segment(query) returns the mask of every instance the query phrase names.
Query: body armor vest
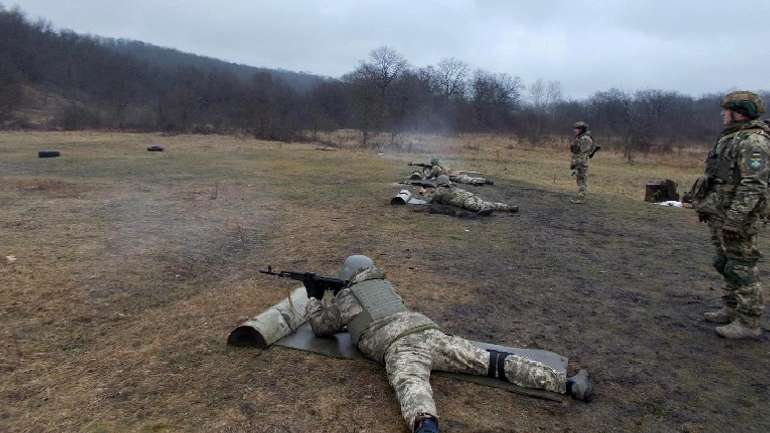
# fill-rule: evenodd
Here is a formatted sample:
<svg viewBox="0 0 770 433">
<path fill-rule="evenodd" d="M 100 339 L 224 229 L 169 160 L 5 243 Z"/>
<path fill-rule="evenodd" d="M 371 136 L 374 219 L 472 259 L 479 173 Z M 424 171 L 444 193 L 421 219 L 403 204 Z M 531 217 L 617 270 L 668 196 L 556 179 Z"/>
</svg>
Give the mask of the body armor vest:
<svg viewBox="0 0 770 433">
<path fill-rule="evenodd" d="M 356 315 L 348 325 L 348 330 L 351 336 L 353 342 L 356 346 L 359 339 L 369 326 L 373 322 L 393 314 L 407 311 L 407 310 L 402 300 L 388 281 L 381 279 L 365 280 L 350 287 L 353 294 L 360 304 L 363 310 L 360 314 Z"/>
</svg>

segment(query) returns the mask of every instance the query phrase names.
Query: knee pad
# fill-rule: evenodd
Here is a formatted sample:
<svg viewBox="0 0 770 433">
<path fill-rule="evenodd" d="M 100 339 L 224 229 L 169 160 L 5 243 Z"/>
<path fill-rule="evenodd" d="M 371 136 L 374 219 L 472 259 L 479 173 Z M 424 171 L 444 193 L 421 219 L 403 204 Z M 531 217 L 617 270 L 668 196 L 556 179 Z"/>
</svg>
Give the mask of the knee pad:
<svg viewBox="0 0 770 433">
<path fill-rule="evenodd" d="M 730 283 L 732 283 L 738 286 L 746 286 L 755 283 L 754 272 L 754 262 L 746 262 L 731 259 L 726 261 L 724 268 L 724 275 L 726 280 Z"/>
<path fill-rule="evenodd" d="M 486 349 L 490 354 L 488 369 L 488 377 L 504 380 L 507 380 L 505 373 L 505 359 L 511 354 L 506 352 L 501 352 L 490 349 Z"/>
<path fill-rule="evenodd" d="M 727 258 L 721 255 L 718 255 L 713 257 L 712 264 L 713 266 L 717 271 L 718 272 L 723 275 L 725 274 L 725 267 L 727 263 Z"/>
</svg>

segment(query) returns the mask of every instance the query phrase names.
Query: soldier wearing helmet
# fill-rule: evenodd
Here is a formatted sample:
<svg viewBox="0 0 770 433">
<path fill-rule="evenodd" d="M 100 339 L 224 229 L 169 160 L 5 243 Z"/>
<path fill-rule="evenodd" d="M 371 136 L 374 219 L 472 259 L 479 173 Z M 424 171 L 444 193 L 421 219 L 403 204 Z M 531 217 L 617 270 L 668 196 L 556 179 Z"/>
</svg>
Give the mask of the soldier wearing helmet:
<svg viewBox="0 0 770 433">
<path fill-rule="evenodd" d="M 425 167 L 422 172 L 413 172 L 410 176 L 410 180 L 434 180 L 443 175 L 447 175 L 452 182 L 479 186 L 486 185 L 490 185 L 495 183 L 490 179 L 480 176 L 477 174 L 472 175 L 462 171 L 456 172 L 441 164 L 439 159 L 434 157 L 430 161 L 430 167 Z"/>
<path fill-rule="evenodd" d="M 713 264 L 724 280 L 721 310 L 704 313 L 705 321 L 723 325 L 716 327 L 717 334 L 722 337 L 734 339 L 761 337 L 760 317 L 764 308 L 763 290 L 760 284 L 757 264 L 760 254 L 757 248 L 758 219 L 765 211 L 768 199 L 768 177 L 770 173 L 770 128 L 758 118 L 764 111 L 764 104 L 757 94 L 747 91 L 738 91 L 727 94 L 721 104 L 724 129 L 706 159 L 704 176 L 697 181 L 691 192 L 694 207 L 697 211 L 700 219 L 708 224 L 716 251 Z"/>
<path fill-rule="evenodd" d="M 434 179 L 441 175 L 448 174 L 448 170 L 440 164 L 440 160 L 437 158 L 432 158 L 430 162 L 431 168 L 426 170 L 425 177 L 426 180 Z"/>
<path fill-rule="evenodd" d="M 572 154 L 571 161 L 571 169 L 576 178 L 578 189 L 577 195 L 571 202 L 580 204 L 585 202 L 585 198 L 587 190 L 587 180 L 588 162 L 600 148 L 594 144 L 587 122 L 579 121 L 573 124 L 574 138 L 570 148 Z"/>
<path fill-rule="evenodd" d="M 488 215 L 495 211 L 518 212 L 518 206 L 497 202 L 488 202 L 484 200 L 477 195 L 469 191 L 455 187 L 447 175 L 440 175 L 436 180 L 436 188 L 429 192 L 430 199 L 430 203 L 433 203 L 452 206 L 471 211 L 481 215 Z"/>
<path fill-rule="evenodd" d="M 367 358 L 385 365 L 389 381 L 395 392 L 404 418 L 411 432 L 424 433 L 438 433 L 438 416 L 429 380 L 432 370 L 488 376 L 493 371 L 496 377 L 524 387 L 540 389 L 569 395 L 578 400 L 589 401 L 592 396 L 592 384 L 587 372 L 583 370 L 568 379 L 563 371 L 559 371 L 546 364 L 519 355 L 482 349 L 463 338 L 445 334 L 436 323 L 423 314 L 408 310 L 398 292 L 369 257 L 354 254 L 346 259 L 338 275 L 340 279 L 349 281 L 349 285 L 337 293 L 333 299 L 326 298 L 322 301 L 310 297 L 307 306 L 307 315 L 314 333 L 319 336 L 330 336 L 347 328 L 353 342 Z"/>
</svg>

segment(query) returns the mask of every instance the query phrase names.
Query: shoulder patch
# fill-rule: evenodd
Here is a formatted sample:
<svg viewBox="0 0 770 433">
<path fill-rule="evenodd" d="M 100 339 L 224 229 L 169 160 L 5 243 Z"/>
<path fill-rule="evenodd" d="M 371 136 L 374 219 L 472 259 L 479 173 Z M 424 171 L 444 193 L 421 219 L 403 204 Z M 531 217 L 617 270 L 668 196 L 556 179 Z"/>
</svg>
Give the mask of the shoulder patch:
<svg viewBox="0 0 770 433">
<path fill-rule="evenodd" d="M 766 159 L 765 155 L 761 152 L 757 151 L 753 151 L 747 160 L 746 164 L 748 169 L 753 171 L 757 171 L 763 169 L 766 165 Z"/>
</svg>

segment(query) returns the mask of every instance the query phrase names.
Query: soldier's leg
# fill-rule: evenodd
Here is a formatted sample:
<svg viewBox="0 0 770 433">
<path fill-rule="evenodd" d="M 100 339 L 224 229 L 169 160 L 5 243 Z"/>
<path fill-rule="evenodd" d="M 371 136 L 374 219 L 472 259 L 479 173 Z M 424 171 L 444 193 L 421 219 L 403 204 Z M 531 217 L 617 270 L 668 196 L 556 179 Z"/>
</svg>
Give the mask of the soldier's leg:
<svg viewBox="0 0 770 433">
<path fill-rule="evenodd" d="M 726 278 L 725 273 L 725 268 L 728 262 L 722 236 L 722 229 L 723 221 L 717 218 L 713 217 L 708 220 L 708 224 L 711 236 L 711 240 L 715 250 L 715 254 L 712 260 L 712 265 L 717 272 L 723 277 L 724 283 L 722 287 L 722 300 L 723 307 L 719 310 L 704 313 L 704 318 L 710 322 L 723 324 L 731 322 L 735 316 L 735 310 L 737 306 L 737 297 L 736 292 L 738 287 L 733 280 Z"/>
<path fill-rule="evenodd" d="M 429 331 L 433 346 L 433 370 L 479 375 L 488 375 L 490 371 L 490 352 L 480 348 L 463 338 L 454 336 L 449 336 L 440 331 Z M 518 355 L 510 354 L 504 359 L 504 375 L 506 380 L 517 385 L 528 388 L 542 389 L 562 394 L 566 392 L 566 376 L 547 365 Z"/>
<path fill-rule="evenodd" d="M 491 204 L 493 208 L 497 211 L 518 212 L 519 208 L 517 205 L 510 205 L 505 203 L 497 202 L 492 202 Z"/>
<path fill-rule="evenodd" d="M 410 430 L 414 430 L 416 420 L 422 417 L 428 416 L 437 418 L 437 413 L 429 380 L 432 366 L 431 347 L 424 335 L 428 331 L 424 331 L 401 338 L 392 344 L 385 356 L 385 364 L 390 384 L 395 392 L 401 408 L 401 412 Z"/>
<path fill-rule="evenodd" d="M 494 208 L 491 203 L 485 201 L 478 196 L 472 195 L 463 200 L 463 204 L 462 207 L 475 212 L 487 214 L 494 210 Z"/>
<path fill-rule="evenodd" d="M 729 338 L 757 337 L 761 335 L 759 323 L 764 308 L 763 289 L 759 280 L 759 273 L 756 265 L 760 257 L 760 253 L 757 249 L 757 232 L 754 221 L 747 229 L 728 238 L 723 238 L 723 243 L 727 260 L 724 268 L 725 278 L 730 286 L 734 287 L 732 294 L 735 298 L 737 319 L 727 326 L 716 328 L 719 335 Z"/>
<path fill-rule="evenodd" d="M 578 192 L 577 195 L 579 199 L 584 199 L 587 192 L 587 173 L 588 169 L 587 165 L 582 164 L 578 164 L 576 168 L 576 180 L 578 188 Z"/>
</svg>

